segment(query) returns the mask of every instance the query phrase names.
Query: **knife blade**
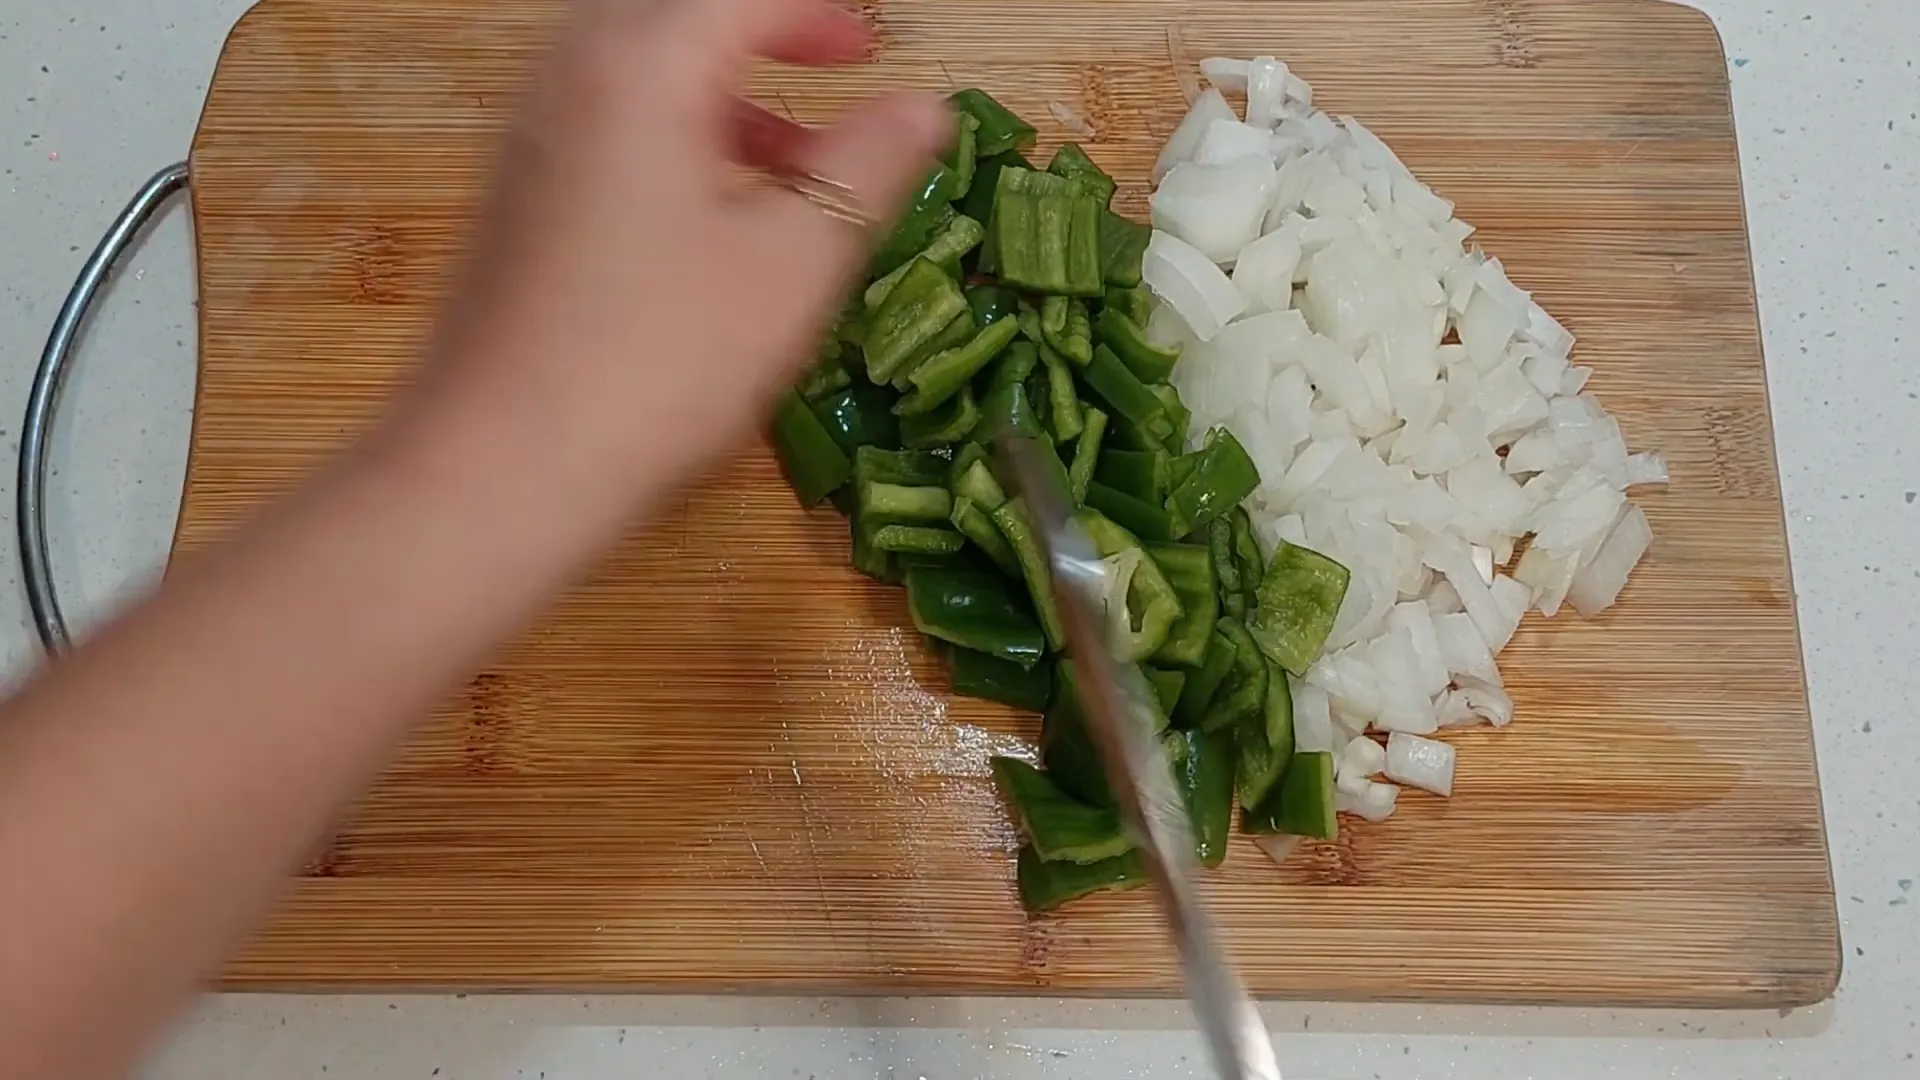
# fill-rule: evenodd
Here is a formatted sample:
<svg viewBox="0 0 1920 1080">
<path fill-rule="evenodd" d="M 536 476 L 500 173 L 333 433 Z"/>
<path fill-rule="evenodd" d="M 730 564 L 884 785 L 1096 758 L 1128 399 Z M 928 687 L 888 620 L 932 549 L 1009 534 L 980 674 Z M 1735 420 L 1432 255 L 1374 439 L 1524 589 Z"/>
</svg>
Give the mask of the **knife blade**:
<svg viewBox="0 0 1920 1080">
<path fill-rule="evenodd" d="M 1085 716 L 1125 826 L 1135 841 L 1181 959 L 1188 995 L 1220 1076 L 1227 1080 L 1281 1080 L 1271 1039 L 1244 987 L 1227 960 L 1196 888 L 1197 862 L 1184 803 L 1154 731 L 1150 690 L 1136 668 L 1116 660 L 1108 644 L 1104 580 L 1107 570 L 1090 541 L 1072 521 L 1073 504 L 1031 436 L 1014 433 L 1000 438 L 1000 452 L 1026 502 L 1043 546 Z"/>
</svg>

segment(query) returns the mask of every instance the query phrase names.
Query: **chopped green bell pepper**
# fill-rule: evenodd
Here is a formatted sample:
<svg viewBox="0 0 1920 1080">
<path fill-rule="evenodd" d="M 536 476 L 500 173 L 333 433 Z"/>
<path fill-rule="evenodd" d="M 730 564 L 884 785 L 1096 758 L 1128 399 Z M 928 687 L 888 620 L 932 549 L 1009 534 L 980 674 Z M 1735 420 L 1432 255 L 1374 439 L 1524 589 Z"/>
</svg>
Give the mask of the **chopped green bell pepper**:
<svg viewBox="0 0 1920 1080">
<path fill-rule="evenodd" d="M 1145 675 L 1154 692 L 1162 716 L 1170 718 L 1186 682 L 1186 672 L 1150 667 L 1145 670 Z"/>
<path fill-rule="evenodd" d="M 975 87 L 956 91 L 948 100 L 958 110 L 974 117 L 979 125 L 976 135 L 977 152 L 982 159 L 1013 151 L 1032 142 L 1036 134 L 1035 129 L 984 91 Z"/>
<path fill-rule="evenodd" d="M 958 179 L 954 171 L 936 162 L 934 167 L 914 190 L 901 217 L 893 230 L 881 244 L 869 266 L 869 277 L 883 277 L 925 249 L 938 229 L 953 212 L 950 205 L 958 195 Z"/>
<path fill-rule="evenodd" d="M 1162 402 L 1170 422 L 1171 432 L 1162 445 L 1171 453 L 1177 454 L 1182 450 L 1191 419 L 1191 413 L 1172 386 L 1162 383 L 1147 384 L 1147 390 Z"/>
<path fill-rule="evenodd" d="M 1019 851 L 1016 874 L 1022 908 L 1030 913 L 1049 911 L 1075 900 L 1101 892 L 1127 890 L 1143 886 L 1149 880 L 1137 850 L 1092 864 L 1044 861 L 1030 847 L 1024 846 Z"/>
<path fill-rule="evenodd" d="M 1235 507 L 1229 516 L 1233 557 L 1241 579 L 1241 587 L 1246 609 L 1250 614 L 1257 606 L 1259 589 L 1263 576 L 1264 563 L 1253 530 L 1251 516 L 1243 505 Z"/>
<path fill-rule="evenodd" d="M 851 547 L 851 565 L 862 574 L 887 584 L 901 584 L 904 580 L 904 567 L 896 554 L 879 549 L 872 544 L 873 535 L 876 530 L 855 518 L 850 521 Z"/>
<path fill-rule="evenodd" d="M 955 499 L 950 517 L 951 522 L 960 533 L 979 547 L 995 565 L 1011 578 L 1019 579 L 1023 577 L 1023 570 L 1013 549 L 992 520 L 989 512 L 970 499 L 963 496 Z M 983 465 L 975 463 L 974 468 L 983 469 Z"/>
<path fill-rule="evenodd" d="M 978 150 L 978 134 L 981 125 L 978 116 L 962 111 L 957 118 L 954 149 L 943 158 L 943 163 L 953 171 L 955 178 L 955 200 L 961 200 L 968 194 L 977 168 Z"/>
<path fill-rule="evenodd" d="M 1262 834 L 1283 833 L 1326 840 L 1338 839 L 1338 821 L 1335 809 L 1335 791 L 1333 757 L 1332 752 L 1297 752 L 1287 766 L 1278 788 L 1258 810 L 1247 814 L 1245 820 L 1249 831 Z"/>
<path fill-rule="evenodd" d="M 985 226 L 968 216 L 956 214 L 947 219 L 932 236 L 926 248 L 917 254 L 951 275 L 958 275 L 962 257 L 978 245 L 985 235 Z M 864 304 L 869 310 L 878 309 L 901 281 L 910 263 L 904 264 L 873 282 L 864 293 Z"/>
<path fill-rule="evenodd" d="M 1131 574 L 1125 593 L 1126 617 L 1114 621 L 1112 645 L 1117 659 L 1126 663 L 1140 663 L 1154 655 L 1165 643 L 1182 612 L 1178 595 L 1139 539 L 1123 527 L 1093 508 L 1084 508 L 1075 513 L 1074 520 L 1086 534 L 1101 558 L 1110 561 L 1117 556 L 1132 555 Z"/>
<path fill-rule="evenodd" d="M 1097 340 L 1111 349 L 1127 368 L 1144 383 L 1153 384 L 1167 383 L 1181 355 L 1179 349 L 1162 349 L 1149 341 L 1143 328 L 1127 315 L 1110 306 L 1103 309 L 1093 329 Z"/>
<path fill-rule="evenodd" d="M 943 487 L 930 486 L 914 487 L 863 480 L 856 485 L 855 515 L 870 525 L 945 523 L 951 510 L 951 494 Z"/>
<path fill-rule="evenodd" d="M 1350 575 L 1345 567 L 1312 550 L 1282 541 L 1260 583 L 1256 608 L 1247 628 L 1265 655 L 1294 675 L 1302 677 L 1321 653 L 1347 591 Z"/>
<path fill-rule="evenodd" d="M 1033 165 L 1017 152 L 1011 151 L 1002 154 L 979 157 L 968 195 L 958 204 L 958 211 L 988 226 L 987 235 L 980 246 L 962 262 L 972 272 L 990 275 L 997 274 L 997 258 L 994 251 L 995 243 L 992 221 L 992 213 L 997 193 L 999 172 L 1008 167 L 1032 171 Z"/>
<path fill-rule="evenodd" d="M 890 382 L 896 374 L 933 349 L 958 317 L 971 318 L 970 309 L 957 283 L 930 260 L 915 258 L 887 297 L 872 314 L 864 349 L 869 380 L 878 385 Z"/>
<path fill-rule="evenodd" d="M 1096 480 L 1088 485 L 1084 500 L 1085 505 L 1105 515 L 1146 541 L 1158 544 L 1173 540 L 1171 520 L 1161 507 L 1134 498 L 1127 494 L 1108 487 Z"/>
<path fill-rule="evenodd" d="M 991 762 L 994 775 L 1034 853 L 1046 862 L 1094 863 L 1131 851 L 1134 846 L 1113 809 L 1085 804 L 1062 792 L 1052 780 L 1028 763 L 1013 758 L 995 757 Z"/>
<path fill-rule="evenodd" d="M 909 610 L 916 628 L 931 637 L 1029 667 L 1045 656 L 1045 640 L 1028 609 L 1004 578 L 990 571 L 953 567 L 921 565 L 907 570 L 906 579 Z"/>
<path fill-rule="evenodd" d="M 853 379 L 844 359 L 846 347 L 837 340 L 829 340 L 823 344 L 819 355 L 795 383 L 795 389 L 811 404 L 852 385 Z"/>
<path fill-rule="evenodd" d="M 968 463 L 966 467 L 954 480 L 952 489 L 956 496 L 966 498 L 978 506 L 983 512 L 990 513 L 997 509 L 1007 501 L 1007 496 L 985 460 L 977 459 Z M 967 444 L 974 447 L 980 444 Z"/>
<path fill-rule="evenodd" d="M 1108 420 L 1106 413 L 1090 405 L 1084 407 L 1082 415 L 1082 428 L 1069 469 L 1069 479 L 1072 495 L 1076 503 L 1084 503 L 1099 460 Z"/>
<path fill-rule="evenodd" d="M 1261 719 L 1240 723 L 1234 730 L 1238 759 L 1235 784 L 1238 801 L 1243 808 L 1256 811 L 1265 801 L 1289 765 L 1294 749 L 1291 698 L 1285 675 L 1277 666 L 1271 665 Z"/>
<path fill-rule="evenodd" d="M 783 472 L 803 506 L 814 507 L 852 477 L 852 463 L 830 432 L 798 393 L 790 389 L 776 400 L 771 422 L 771 440 Z"/>
<path fill-rule="evenodd" d="M 948 529 L 901 525 L 882 525 L 874 529 L 871 545 L 878 550 L 901 554 L 944 556 L 957 554 L 964 548 L 965 538 L 957 532 Z"/>
<path fill-rule="evenodd" d="M 1077 438 L 1083 429 L 1082 407 L 1075 389 L 1073 374 L 1065 359 L 1052 348 L 1042 345 L 1039 351 L 1046 374 L 1049 427 L 1056 442 L 1063 443 Z"/>
<path fill-rule="evenodd" d="M 1007 347 L 989 374 L 986 395 L 990 399 L 1002 390 L 1012 387 L 1021 387 L 1023 394 L 1026 381 L 1039 368 L 1040 360 L 1037 346 L 1030 342 L 1017 340 Z M 1036 420 L 1030 427 L 1023 425 L 1018 429 L 1023 433 L 1038 436 L 1040 429 Z"/>
<path fill-rule="evenodd" d="M 1164 504 L 1173 520 L 1175 537 L 1184 537 L 1238 505 L 1258 487 L 1260 479 L 1257 467 L 1236 438 L 1226 428 L 1216 428 L 1208 434 L 1207 441 L 1191 474 L 1173 490 Z"/>
<path fill-rule="evenodd" d="M 1196 451 L 1191 453 L 1175 453 L 1170 466 L 1170 480 L 1172 487 L 1177 488 L 1189 479 L 1202 460 L 1202 452 Z"/>
<path fill-rule="evenodd" d="M 1165 449 L 1157 447 L 1149 450 L 1108 449 L 1102 455 L 1094 476 L 1097 482 L 1155 507 L 1161 507 L 1171 488 L 1171 456 Z"/>
<path fill-rule="evenodd" d="M 996 285 L 978 285 L 963 290 L 972 311 L 976 327 L 983 328 L 996 321 L 1016 315 L 1018 311 L 1018 297 L 1016 293 Z"/>
<path fill-rule="evenodd" d="M 1124 287 L 1110 286 L 1105 290 L 1104 306 L 1117 312 L 1143 327 L 1148 324 L 1152 311 L 1152 300 L 1150 291 L 1143 286 Z"/>
<path fill-rule="evenodd" d="M 939 334 L 894 371 L 890 384 L 892 388 L 905 393 L 913 388 L 912 375 L 926 361 L 941 354 L 958 349 L 974 339 L 977 332 L 970 313 L 956 316 Z"/>
<path fill-rule="evenodd" d="M 1099 223 L 1102 279 L 1106 285 L 1133 289 L 1141 284 L 1145 250 L 1153 232 L 1148 224 L 1134 222 L 1109 210 L 1103 212 Z"/>
<path fill-rule="evenodd" d="M 1029 668 L 983 653 L 961 648 L 948 648 L 947 652 L 953 692 L 959 695 L 991 700 L 1036 713 L 1044 712 L 1051 698 L 1053 674 L 1052 661 L 1043 661 Z"/>
<path fill-rule="evenodd" d="M 1041 329 L 1044 341 L 1076 366 L 1083 367 L 1091 361 L 1093 344 L 1091 320 L 1084 302 L 1067 297 L 1049 296 L 1043 301 L 1041 311 Z"/>
<path fill-rule="evenodd" d="M 965 438 L 980 421 L 981 413 L 970 386 L 964 385 L 942 405 L 929 412 L 901 418 L 901 442 L 909 448 L 924 449 L 956 443 Z"/>
<path fill-rule="evenodd" d="M 1117 189 L 1117 183 L 1085 154 L 1083 149 L 1076 143 L 1069 142 L 1064 144 L 1057 150 L 1048 167 L 1048 173 L 1078 182 L 1084 188 L 1098 197 L 1101 207 L 1104 211 L 1110 203 Z"/>
<path fill-rule="evenodd" d="M 1182 613 L 1172 626 L 1167 640 L 1153 658 L 1156 663 L 1191 668 L 1202 668 L 1219 614 L 1213 556 L 1207 547 L 1179 544 L 1149 544 L 1146 549 L 1170 584 L 1181 604 Z"/>
<path fill-rule="evenodd" d="M 889 391 L 862 381 L 812 402 L 811 408 L 837 443 L 850 452 L 867 445 L 891 448 L 899 446 L 899 422 L 892 412 L 893 394 Z"/>
<path fill-rule="evenodd" d="M 1091 361 L 1081 372 L 1081 376 L 1109 407 L 1109 411 L 1135 425 L 1152 441 L 1149 445 L 1163 445 L 1176 432 L 1163 402 L 1123 364 L 1108 347 L 1097 346 Z"/>
<path fill-rule="evenodd" d="M 1201 729 L 1209 731 L 1223 730 L 1259 715 L 1265 703 L 1269 682 L 1269 664 L 1241 622 L 1230 618 L 1222 618 L 1215 627 L 1231 641 L 1234 647 L 1234 662 L 1228 678 L 1217 691 L 1205 717 L 1201 723 Z"/>
<path fill-rule="evenodd" d="M 1217 623 L 1209 638 L 1202 665 L 1188 679 L 1174 714 L 1183 726 L 1194 728 L 1201 726 L 1219 690 L 1231 673 L 1236 656 L 1236 651 L 1232 640 L 1217 630 Z"/>
<path fill-rule="evenodd" d="M 1241 566 L 1235 557 L 1230 517 L 1214 518 L 1204 529 L 1209 550 L 1216 567 L 1219 604 L 1229 617 L 1244 620 L 1248 614 L 1247 597 Z"/>
<path fill-rule="evenodd" d="M 853 476 L 856 486 L 872 483 L 891 484 L 908 487 L 945 487 L 948 474 L 948 463 L 935 453 L 917 450 L 890 450 L 872 446 L 863 446 L 854 451 Z"/>
<path fill-rule="evenodd" d="M 992 519 L 1013 550 L 1022 570 L 1022 575 L 1048 646 L 1056 651 L 1064 647 L 1064 631 L 1051 588 L 1051 578 L 1046 556 L 1022 499 L 1013 498 L 991 512 Z"/>
<path fill-rule="evenodd" d="M 1176 771 L 1194 834 L 1196 856 L 1203 866 L 1216 867 L 1224 861 L 1230 836 L 1235 793 L 1236 756 L 1233 736 L 1226 732 L 1207 733 L 1188 731 L 1171 736 L 1184 746 Z"/>
<path fill-rule="evenodd" d="M 1012 340 L 1018 329 L 1013 320 L 1003 320 L 976 331 L 966 344 L 935 354 L 913 368 L 909 378 L 913 389 L 894 406 L 895 414 L 909 416 L 931 412 L 966 387 L 970 379 L 998 355 Z"/>
<path fill-rule="evenodd" d="M 1072 662 L 1063 660 L 1056 665 L 1052 700 L 1045 715 L 1041 738 L 1042 762 L 1048 774 L 1064 791 L 1085 802 L 1099 806 L 1113 806 L 1114 802 L 1102 762 L 1094 745 L 1078 700 Z"/>
<path fill-rule="evenodd" d="M 1029 292 L 1096 298 L 1104 293 L 1100 252 L 1100 204 L 1076 182 L 1048 174 L 1006 167 L 1000 171 L 991 228 L 998 275 L 1004 283 Z"/>
</svg>

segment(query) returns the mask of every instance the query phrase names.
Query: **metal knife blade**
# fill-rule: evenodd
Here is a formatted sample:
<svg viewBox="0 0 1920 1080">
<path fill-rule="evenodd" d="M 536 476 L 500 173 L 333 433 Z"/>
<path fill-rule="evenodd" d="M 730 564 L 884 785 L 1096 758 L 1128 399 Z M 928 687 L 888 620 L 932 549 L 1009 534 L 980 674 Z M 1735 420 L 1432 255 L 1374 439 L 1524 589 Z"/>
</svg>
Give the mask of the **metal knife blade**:
<svg viewBox="0 0 1920 1080">
<path fill-rule="evenodd" d="M 1135 840 L 1182 960 L 1188 994 L 1220 1075 L 1227 1080 L 1281 1080 L 1271 1039 L 1242 983 L 1232 970 L 1198 895 L 1193 840 L 1183 801 L 1155 733 L 1148 688 L 1135 667 L 1117 662 L 1108 644 L 1103 582 L 1106 569 L 1089 540 L 1072 522 L 1073 502 L 1043 458 L 1045 452 L 1029 435 L 1003 435 L 999 447 L 1045 546 L 1052 582 L 1089 731 L 1100 754 L 1123 821 Z"/>
</svg>

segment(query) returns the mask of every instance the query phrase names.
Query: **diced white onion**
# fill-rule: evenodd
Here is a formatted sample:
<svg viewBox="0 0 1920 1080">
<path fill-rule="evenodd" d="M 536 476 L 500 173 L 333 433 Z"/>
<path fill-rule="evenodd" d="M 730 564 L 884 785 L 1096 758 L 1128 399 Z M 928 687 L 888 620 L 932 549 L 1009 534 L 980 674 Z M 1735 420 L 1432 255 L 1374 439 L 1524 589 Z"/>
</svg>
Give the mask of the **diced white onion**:
<svg viewBox="0 0 1920 1080">
<path fill-rule="evenodd" d="M 1143 280 L 1156 296 L 1176 310 L 1199 341 L 1210 341 L 1231 320 L 1244 310 L 1245 300 L 1218 265 L 1189 244 L 1170 234 L 1155 230 L 1148 244 L 1143 261 Z"/>
<path fill-rule="evenodd" d="M 1208 89 L 1194 101 L 1189 111 L 1172 134 L 1156 162 L 1152 172 L 1153 181 L 1157 184 L 1178 165 L 1191 159 L 1212 122 L 1216 120 L 1239 120 L 1238 116 L 1217 89 Z"/>
<path fill-rule="evenodd" d="M 1451 795 L 1455 768 L 1455 750 L 1450 744 L 1409 734 L 1395 733 L 1389 737 L 1386 752 L 1386 774 L 1393 781 L 1447 797 Z"/>
</svg>

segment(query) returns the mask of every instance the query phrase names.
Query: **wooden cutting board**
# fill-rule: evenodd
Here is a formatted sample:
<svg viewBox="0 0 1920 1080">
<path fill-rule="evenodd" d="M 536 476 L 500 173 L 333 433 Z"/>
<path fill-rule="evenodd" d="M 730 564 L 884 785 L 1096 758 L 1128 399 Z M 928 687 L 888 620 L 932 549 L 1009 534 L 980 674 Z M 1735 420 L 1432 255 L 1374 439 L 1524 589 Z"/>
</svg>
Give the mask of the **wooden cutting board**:
<svg viewBox="0 0 1920 1080">
<path fill-rule="evenodd" d="M 1261 995 L 1770 1006 L 1809 1003 L 1833 991 L 1840 962 L 1722 50 L 1702 15 L 1641 0 L 866 0 L 886 44 L 875 63 L 836 73 L 767 73 L 756 91 L 811 122 L 882 86 L 985 86 L 1061 140 L 1049 103 L 1076 109 L 1097 130 L 1089 151 L 1122 180 L 1121 209 L 1142 213 L 1149 165 L 1184 108 L 1167 45 L 1176 21 L 1188 56 L 1276 54 L 1296 64 L 1331 110 L 1361 116 L 1481 229 L 1478 240 L 1581 336 L 1579 356 L 1635 446 L 1665 449 L 1675 483 L 1643 501 L 1659 540 L 1618 607 L 1594 622 L 1529 618 L 1505 659 L 1519 715 L 1510 729 L 1459 734 L 1459 787 L 1451 802 L 1410 793 L 1389 824 L 1356 824 L 1278 869 L 1242 840 L 1208 889 L 1236 959 Z M 751 446 L 612 556 L 598 576 L 437 712 L 225 978 L 233 988 L 384 986 L 1170 994 L 1178 990 L 1175 962 L 1145 894 L 1097 898 L 1051 918 L 1024 919 L 1012 892 L 1013 835 L 995 801 L 986 758 L 1036 736 L 1037 718 L 949 696 L 894 592 L 848 570 L 843 524 L 796 508 L 762 447 Z M 270 0 L 238 25 L 223 55 L 192 155 L 203 318 L 202 373 L 179 545 L 204 546 L 363 429 L 410 367 L 486 179 L 496 137 L 561 7 L 434 0 Z"/>
</svg>

